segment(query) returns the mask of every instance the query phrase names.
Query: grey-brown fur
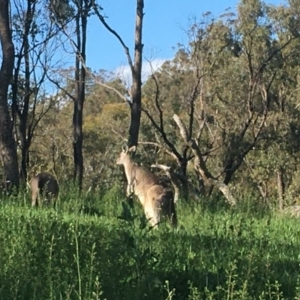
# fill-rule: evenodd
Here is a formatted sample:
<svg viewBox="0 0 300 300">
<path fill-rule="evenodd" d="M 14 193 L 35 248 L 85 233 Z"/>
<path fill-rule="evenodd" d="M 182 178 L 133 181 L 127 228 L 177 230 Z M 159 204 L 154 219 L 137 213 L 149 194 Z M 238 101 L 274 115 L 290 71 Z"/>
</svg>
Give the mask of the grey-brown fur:
<svg viewBox="0 0 300 300">
<path fill-rule="evenodd" d="M 32 179 L 30 184 L 32 201 L 32 206 L 38 206 L 44 204 L 48 204 L 52 202 L 55 204 L 57 198 L 59 193 L 59 186 L 57 180 L 51 174 L 44 172 L 42 172 L 38 174 Z"/>
<path fill-rule="evenodd" d="M 130 156 L 129 151 L 135 151 L 133 147 L 128 150 L 123 149 L 116 163 L 124 166 L 126 176 L 128 184 L 127 187 L 127 196 L 129 196 L 133 193 L 137 196 L 143 207 L 146 216 L 152 226 L 154 226 L 161 222 L 161 217 L 166 216 L 170 218 L 173 225 L 177 225 L 177 219 L 174 201 L 173 192 L 167 189 L 161 185 L 159 178 L 147 170 L 137 165 Z"/>
</svg>

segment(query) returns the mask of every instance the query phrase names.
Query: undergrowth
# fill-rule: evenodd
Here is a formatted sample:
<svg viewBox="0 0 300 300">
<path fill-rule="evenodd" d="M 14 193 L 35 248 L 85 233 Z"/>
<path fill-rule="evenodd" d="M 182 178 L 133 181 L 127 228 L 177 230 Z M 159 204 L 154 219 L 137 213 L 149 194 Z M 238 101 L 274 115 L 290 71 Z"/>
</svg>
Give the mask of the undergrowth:
<svg viewBox="0 0 300 300">
<path fill-rule="evenodd" d="M 131 207 L 116 187 L 109 192 L 97 195 L 89 194 L 79 195 L 71 190 L 62 190 L 56 209 L 50 208 L 32 209 L 27 194 L 21 194 L 16 198 L 1 199 L 0 211 L 0 299 L 82 299 L 86 300 L 99 299 L 190 299 L 300 299 L 300 239 L 300 227 L 297 219 L 270 213 L 264 213 L 242 208 L 230 209 L 224 206 L 214 209 L 205 203 L 189 204 L 179 203 L 177 207 L 179 223 L 178 228 L 172 228 L 169 223 L 161 224 L 157 231 L 149 227 L 137 202 Z"/>
</svg>

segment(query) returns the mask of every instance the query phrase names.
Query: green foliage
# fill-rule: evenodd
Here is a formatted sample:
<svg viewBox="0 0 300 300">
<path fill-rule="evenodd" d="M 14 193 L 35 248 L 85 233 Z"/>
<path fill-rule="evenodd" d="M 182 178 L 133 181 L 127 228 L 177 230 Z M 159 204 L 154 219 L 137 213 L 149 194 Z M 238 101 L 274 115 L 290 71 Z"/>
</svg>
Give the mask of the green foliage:
<svg viewBox="0 0 300 300">
<path fill-rule="evenodd" d="M 299 54 L 300 50 L 297 1 L 290 1 L 284 6 L 270 5 L 261 0 L 239 1 L 236 13 L 229 11 L 217 18 L 206 12 L 199 20 L 194 19 L 187 31 L 189 42 L 179 46 L 174 59 L 165 62 L 159 70 L 143 84 L 142 114 L 139 139 L 140 143 L 137 154 L 142 158 L 137 161 L 148 167 L 155 162 L 170 166 L 180 175 L 183 183 L 198 191 L 209 193 L 211 189 L 195 171 L 193 161 L 194 157 L 184 143 L 178 128 L 172 118 L 174 113 L 178 114 L 199 146 L 207 169 L 213 177 L 230 185 L 234 197 L 247 194 L 262 196 L 264 201 L 275 202 L 278 197 L 278 169 L 282 172 L 283 183 L 282 190 L 284 206 L 297 201 L 300 153 L 299 100 Z M 123 82 L 108 71 L 92 72 L 87 72 L 84 109 L 83 142 L 84 164 L 84 189 L 102 192 L 121 180 L 122 172 L 114 164 L 122 145 L 127 142 L 130 119 L 130 108 L 117 94 L 128 96 L 128 92 Z M 74 82 L 68 79 L 73 76 L 72 68 L 59 71 L 63 76 L 57 80 L 65 90 L 53 95 L 53 105 L 37 126 L 30 151 L 29 176 L 41 170 L 55 173 L 60 181 L 71 180 L 73 171 L 72 102 L 69 95 L 74 95 Z M 76 2 L 62 1 L 51 5 L 52 14 L 61 8 L 61 21 L 67 20 Z M 39 99 L 33 118 L 39 119 L 44 107 Z M 181 157 L 175 159 L 176 151 Z M 212 191 L 217 195 L 217 188 Z"/>
<path fill-rule="evenodd" d="M 79 196 L 72 188 L 63 187 L 57 210 L 49 209 L 31 209 L 23 200 L 23 195 L 13 201 L 2 200 L 0 214 L 0 282 L 0 299 L 191 299 L 299 299 L 299 231 L 298 220 L 282 216 L 245 213 L 238 209 L 234 211 L 223 208 L 213 211 L 199 204 L 190 205 L 178 204 L 179 228 L 173 229 L 168 223 L 161 224 L 158 230 L 151 230 L 137 202 L 132 209 L 122 196 L 118 187 L 101 196 L 88 194 Z M 91 210 L 80 209 L 83 204 Z M 93 213 L 92 208 L 101 212 L 100 214 Z"/>
<path fill-rule="evenodd" d="M 186 150 L 178 129 L 170 119 L 174 113 L 178 114 L 192 137 L 198 144 L 208 171 L 216 178 L 231 186 L 232 190 L 245 195 L 249 193 L 260 195 L 269 200 L 282 196 L 286 206 L 291 201 L 287 199 L 287 191 L 296 178 L 299 162 L 299 120 L 298 80 L 299 62 L 296 49 L 300 46 L 298 30 L 295 24 L 298 19 L 294 3 L 286 6 L 269 5 L 259 0 L 240 1 L 236 15 L 229 11 L 216 19 L 208 13 L 203 15 L 199 23 L 195 20 L 188 30 L 189 44 L 180 46 L 175 58 L 171 61 L 166 62 L 156 74 L 156 81 L 151 77 L 144 86 L 144 108 L 158 125 L 155 130 L 152 125 L 152 136 L 148 129 L 147 139 L 160 144 L 163 150 L 155 159 L 170 164 L 161 153 L 171 152 L 170 158 L 174 160 L 174 150 L 165 142 L 166 138 L 183 157 Z M 177 169 L 180 174 L 186 171 L 190 183 L 197 182 L 193 168 L 180 171 L 182 160 L 177 159 Z M 278 169 L 282 172 L 283 183 L 279 189 Z"/>
</svg>

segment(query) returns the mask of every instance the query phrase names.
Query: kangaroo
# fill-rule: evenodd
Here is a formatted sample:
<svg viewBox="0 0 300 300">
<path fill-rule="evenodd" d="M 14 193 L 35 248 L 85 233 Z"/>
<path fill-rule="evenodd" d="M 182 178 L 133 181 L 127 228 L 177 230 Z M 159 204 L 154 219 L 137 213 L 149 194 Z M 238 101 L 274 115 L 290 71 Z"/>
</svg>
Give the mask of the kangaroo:
<svg viewBox="0 0 300 300">
<path fill-rule="evenodd" d="M 50 174 L 45 172 L 42 172 L 38 174 L 31 180 L 30 184 L 32 201 L 32 206 L 38 206 L 44 204 L 42 203 L 48 204 L 51 202 L 55 203 L 58 196 L 59 190 L 59 188 L 57 180 Z M 41 197 L 42 199 L 43 197 L 43 203 L 42 201 Z"/>
<path fill-rule="evenodd" d="M 134 146 L 129 149 L 123 149 L 119 157 L 116 162 L 116 164 L 125 166 L 124 168 L 128 184 L 126 194 L 128 197 L 134 193 L 138 198 L 143 207 L 146 216 L 152 226 L 158 225 L 161 221 L 162 216 L 166 216 L 170 218 L 173 225 L 177 226 L 177 219 L 174 201 L 173 192 L 163 187 L 160 183 L 159 178 L 149 171 L 137 165 L 132 159 L 129 153 L 135 151 L 136 147 Z"/>
</svg>

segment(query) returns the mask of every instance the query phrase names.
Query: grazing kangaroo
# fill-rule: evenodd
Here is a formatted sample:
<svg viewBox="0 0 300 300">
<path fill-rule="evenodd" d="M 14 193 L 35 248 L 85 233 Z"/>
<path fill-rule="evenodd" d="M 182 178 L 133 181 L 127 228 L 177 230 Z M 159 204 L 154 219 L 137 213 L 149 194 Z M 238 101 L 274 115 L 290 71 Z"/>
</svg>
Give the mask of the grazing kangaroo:
<svg viewBox="0 0 300 300">
<path fill-rule="evenodd" d="M 57 180 L 50 174 L 45 172 L 42 172 L 38 174 L 31 180 L 30 184 L 32 201 L 32 206 L 38 206 L 44 203 L 48 205 L 52 201 L 54 205 L 58 196 L 59 190 L 59 188 Z"/>
<path fill-rule="evenodd" d="M 126 176 L 128 184 L 126 194 L 129 196 L 134 193 L 138 198 L 143 207 L 146 216 L 152 226 L 158 225 L 161 221 L 161 216 L 166 216 L 170 218 L 173 225 L 177 226 L 177 219 L 173 195 L 172 191 L 168 190 L 161 185 L 158 177 L 153 174 L 149 171 L 137 165 L 130 156 L 130 152 L 135 151 L 136 147 L 134 146 L 129 149 L 123 149 L 118 159 L 117 158 L 116 164 L 124 166 Z"/>
</svg>

